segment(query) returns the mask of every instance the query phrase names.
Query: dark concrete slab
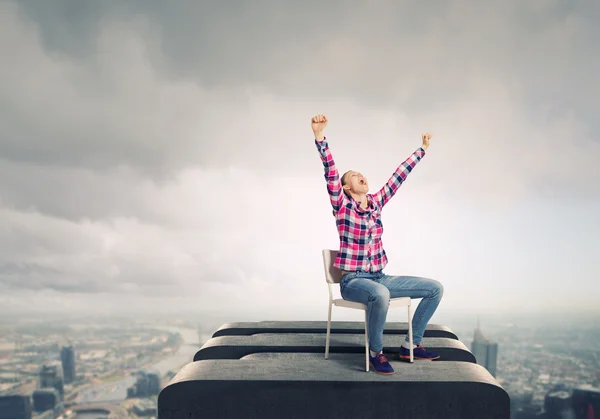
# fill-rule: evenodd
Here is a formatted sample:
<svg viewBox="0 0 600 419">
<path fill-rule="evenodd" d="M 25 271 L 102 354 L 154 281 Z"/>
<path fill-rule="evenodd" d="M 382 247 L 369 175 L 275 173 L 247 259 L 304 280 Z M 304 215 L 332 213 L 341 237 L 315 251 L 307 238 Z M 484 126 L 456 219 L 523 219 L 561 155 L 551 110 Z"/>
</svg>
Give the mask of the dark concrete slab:
<svg viewBox="0 0 600 419">
<path fill-rule="evenodd" d="M 270 334 L 265 333 L 249 336 L 225 336 L 209 339 L 194 356 L 194 361 L 213 359 L 238 359 L 254 353 L 273 352 L 304 353 L 321 353 L 324 358 L 326 336 L 322 334 Z M 458 361 L 476 363 L 475 357 L 462 342 L 455 339 L 441 338 L 423 338 L 422 343 L 428 350 L 438 352 L 441 357 L 439 361 Z M 332 334 L 330 341 L 330 353 L 365 353 L 365 340 L 364 335 L 354 334 Z M 399 352 L 399 348 L 405 339 L 405 335 L 384 335 L 384 352 L 392 357 Z"/>
<path fill-rule="evenodd" d="M 469 419 L 473 418 L 504 419 L 509 417 L 510 401 L 506 392 L 484 368 L 476 364 L 463 362 L 416 362 L 412 364 L 391 361 L 396 370 L 395 375 L 381 375 L 361 369 L 364 358 L 357 354 L 332 354 L 329 360 L 313 358 L 313 354 L 284 354 L 295 358 L 295 362 L 277 362 L 281 354 L 259 354 L 240 360 L 209 360 L 190 363 L 183 368 L 160 393 L 158 399 L 158 419 L 238 418 L 342 418 L 346 419 L 421 418 Z"/>
<path fill-rule="evenodd" d="M 327 321 L 296 321 L 292 322 L 278 321 L 264 321 L 262 322 L 243 322 L 229 323 L 222 326 L 213 334 L 213 337 L 228 336 L 238 336 L 251 335 L 263 333 L 326 333 Z M 360 334 L 364 333 L 364 322 L 332 322 L 331 327 L 331 333 L 342 334 Z M 423 337 L 436 337 L 458 339 L 455 333 L 449 328 L 442 325 L 428 324 Z M 388 322 L 385 327 L 384 334 L 408 334 L 408 322 Z"/>
</svg>

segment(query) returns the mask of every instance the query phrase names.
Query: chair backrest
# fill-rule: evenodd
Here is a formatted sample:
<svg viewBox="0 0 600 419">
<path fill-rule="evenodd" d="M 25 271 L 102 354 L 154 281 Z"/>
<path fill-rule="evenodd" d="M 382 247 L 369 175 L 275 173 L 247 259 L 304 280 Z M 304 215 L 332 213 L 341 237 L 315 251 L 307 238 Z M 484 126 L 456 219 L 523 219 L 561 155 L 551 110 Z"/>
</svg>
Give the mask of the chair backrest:
<svg viewBox="0 0 600 419">
<path fill-rule="evenodd" d="M 322 253 L 325 272 L 326 281 L 330 284 L 339 283 L 342 276 L 342 272 L 338 269 L 333 266 L 333 264 L 337 256 L 338 251 L 334 250 L 327 249 L 323 249 Z"/>
</svg>

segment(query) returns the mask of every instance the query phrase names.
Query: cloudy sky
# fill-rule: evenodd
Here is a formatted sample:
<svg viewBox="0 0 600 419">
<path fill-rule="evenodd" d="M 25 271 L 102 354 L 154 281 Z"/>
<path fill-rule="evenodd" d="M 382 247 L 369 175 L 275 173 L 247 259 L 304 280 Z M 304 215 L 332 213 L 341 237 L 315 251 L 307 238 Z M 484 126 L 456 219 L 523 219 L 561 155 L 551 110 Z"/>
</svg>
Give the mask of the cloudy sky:
<svg viewBox="0 0 600 419">
<path fill-rule="evenodd" d="M 373 190 L 378 189 L 401 162 L 420 146 L 420 132 L 433 132 L 432 146 L 383 213 L 384 242 L 390 261 L 385 273 L 418 275 L 441 280 L 446 292 L 439 313 L 598 311 L 600 295 L 600 145 L 597 76 L 600 72 L 598 2 L 546 0 L 480 2 L 475 0 L 414 2 L 385 0 L 356 2 L 228 1 L 104 1 L 55 0 L 42 2 L 0 1 L 0 259 L 0 310 L 116 311 L 174 311 L 185 309 L 231 315 L 231 319 L 324 319 L 327 300 L 320 251 L 339 244 L 310 123 L 311 115 L 324 112 L 330 120 L 326 133 L 340 170 L 358 169 L 368 177 Z"/>
</svg>

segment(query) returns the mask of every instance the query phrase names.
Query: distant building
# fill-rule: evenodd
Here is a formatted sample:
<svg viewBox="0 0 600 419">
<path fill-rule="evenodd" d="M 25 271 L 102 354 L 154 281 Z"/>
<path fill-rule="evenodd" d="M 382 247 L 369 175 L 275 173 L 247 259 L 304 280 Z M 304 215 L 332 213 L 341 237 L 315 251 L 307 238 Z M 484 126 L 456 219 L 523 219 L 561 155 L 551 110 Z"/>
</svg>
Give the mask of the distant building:
<svg viewBox="0 0 600 419">
<path fill-rule="evenodd" d="M 486 339 L 481 330 L 478 322 L 477 328 L 475 330 L 471 350 L 478 364 L 481 365 L 488 370 L 493 377 L 496 377 L 497 369 L 498 344 L 487 339 Z"/>
<path fill-rule="evenodd" d="M 39 412 L 44 412 L 50 410 L 54 411 L 60 402 L 60 396 L 58 392 L 55 388 L 44 388 L 35 390 L 32 395 L 33 403 L 33 407 L 34 411 Z"/>
<path fill-rule="evenodd" d="M 62 369 L 58 367 L 60 366 L 55 364 L 49 365 L 42 365 L 40 372 L 38 389 L 49 388 L 53 388 L 57 390 L 60 396 L 61 401 L 64 396 L 64 387 L 62 373 Z"/>
<path fill-rule="evenodd" d="M 545 395 L 544 402 L 544 408 L 545 418 L 550 419 L 554 418 L 559 419 L 568 418 L 572 417 L 572 407 L 571 409 L 572 402 L 571 393 L 565 389 L 556 389 L 550 391 Z"/>
<path fill-rule="evenodd" d="M 160 386 L 160 376 L 155 372 L 139 371 L 137 375 L 136 381 L 132 387 L 128 388 L 127 393 L 127 398 L 141 398 L 148 397 L 159 394 L 161 389 Z"/>
<path fill-rule="evenodd" d="M 133 411 L 136 416 L 143 417 L 147 416 L 154 417 L 158 416 L 157 409 L 157 405 L 155 401 L 147 399 L 140 401 L 133 406 Z"/>
<path fill-rule="evenodd" d="M 0 419 L 32 419 L 32 408 L 30 396 L 18 395 L 2 395 L 0 398 Z"/>
<path fill-rule="evenodd" d="M 143 373 L 139 375 L 135 384 L 136 393 L 137 397 L 148 397 L 150 396 L 149 387 L 149 381 L 148 377 L 144 374 Z"/>
<path fill-rule="evenodd" d="M 71 384 L 75 379 L 75 357 L 74 350 L 72 346 L 70 346 L 61 348 L 61 360 L 63 373 L 64 383 L 67 384 Z"/>
<path fill-rule="evenodd" d="M 150 395 L 156 395 L 160 393 L 161 389 L 161 382 L 159 374 L 155 372 L 147 372 L 147 376 L 149 381 L 149 391 Z"/>
</svg>

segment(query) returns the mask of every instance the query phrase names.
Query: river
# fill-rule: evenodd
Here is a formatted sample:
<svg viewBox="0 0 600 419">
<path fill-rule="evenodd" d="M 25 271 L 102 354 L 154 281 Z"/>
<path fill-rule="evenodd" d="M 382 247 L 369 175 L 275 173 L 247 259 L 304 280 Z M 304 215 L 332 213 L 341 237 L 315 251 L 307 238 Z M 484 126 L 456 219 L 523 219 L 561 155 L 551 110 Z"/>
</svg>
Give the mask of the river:
<svg viewBox="0 0 600 419">
<path fill-rule="evenodd" d="M 202 336 L 202 342 L 198 342 L 198 333 L 196 329 L 181 328 L 173 327 L 162 327 L 156 326 L 155 329 L 166 330 L 173 333 L 178 333 L 182 336 L 183 341 L 176 353 L 158 362 L 148 369 L 159 373 L 161 379 L 169 371 L 177 372 L 186 364 L 193 361 L 193 356 L 203 344 L 211 336 Z M 135 383 L 136 379 L 134 376 L 127 376 L 126 378 L 105 383 L 98 384 L 90 386 L 79 392 L 77 403 L 99 403 L 120 400 L 125 400 L 127 397 L 127 389 Z"/>
</svg>

